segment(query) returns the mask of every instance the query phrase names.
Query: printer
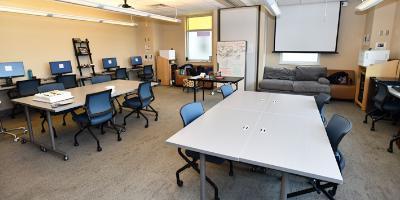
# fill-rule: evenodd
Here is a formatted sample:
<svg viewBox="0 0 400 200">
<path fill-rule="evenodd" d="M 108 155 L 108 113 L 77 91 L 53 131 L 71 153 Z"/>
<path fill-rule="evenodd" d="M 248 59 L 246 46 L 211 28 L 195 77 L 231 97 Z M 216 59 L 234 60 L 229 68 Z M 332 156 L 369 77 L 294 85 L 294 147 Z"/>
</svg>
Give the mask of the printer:
<svg viewBox="0 0 400 200">
<path fill-rule="evenodd" d="M 368 67 L 369 65 L 387 62 L 388 58 L 389 60 L 390 51 L 388 50 L 363 50 L 365 51 L 361 51 L 359 55 L 358 65 L 361 66 Z"/>
</svg>

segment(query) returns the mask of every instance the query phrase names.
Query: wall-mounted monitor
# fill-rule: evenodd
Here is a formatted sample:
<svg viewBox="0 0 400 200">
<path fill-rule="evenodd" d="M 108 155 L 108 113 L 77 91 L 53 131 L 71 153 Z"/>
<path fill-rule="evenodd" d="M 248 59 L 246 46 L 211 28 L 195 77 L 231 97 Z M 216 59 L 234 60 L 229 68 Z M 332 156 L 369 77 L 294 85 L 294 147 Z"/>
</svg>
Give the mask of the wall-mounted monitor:
<svg viewBox="0 0 400 200">
<path fill-rule="evenodd" d="M 117 63 L 117 59 L 113 57 L 111 58 L 103 58 L 102 60 L 103 68 L 106 69 L 116 68 L 118 67 Z"/>
<path fill-rule="evenodd" d="M 53 62 L 49 62 L 50 68 L 52 75 L 60 75 L 70 73 L 72 73 L 72 68 L 71 61 L 55 61 Z"/>
</svg>

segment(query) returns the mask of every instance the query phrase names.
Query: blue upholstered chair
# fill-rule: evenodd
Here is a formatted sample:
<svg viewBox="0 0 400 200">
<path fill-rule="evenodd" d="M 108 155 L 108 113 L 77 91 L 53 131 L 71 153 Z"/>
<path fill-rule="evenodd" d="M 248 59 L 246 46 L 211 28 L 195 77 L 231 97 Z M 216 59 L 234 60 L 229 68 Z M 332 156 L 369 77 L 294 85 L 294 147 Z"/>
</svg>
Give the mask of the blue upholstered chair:
<svg viewBox="0 0 400 200">
<path fill-rule="evenodd" d="M 115 77 L 116 79 L 125 80 L 129 79 L 128 76 L 126 69 L 127 68 L 120 68 L 116 69 L 115 73 Z"/>
<path fill-rule="evenodd" d="M 197 162 L 200 158 L 200 153 L 189 150 L 185 150 L 185 153 L 183 153 L 181 148 L 178 148 L 178 152 L 181 157 L 188 163 L 176 171 L 176 176 L 177 180 L 177 184 L 180 188 L 183 184 L 182 179 L 181 181 L 179 176 L 181 172 L 191 167 L 198 173 L 201 173 L 198 167 Z M 184 126 L 186 126 L 196 119 L 200 117 L 204 112 L 203 105 L 199 102 L 194 102 L 185 105 L 181 108 L 180 113 Z M 205 158 L 207 162 L 211 162 L 217 164 L 221 164 L 225 162 L 225 159 L 219 158 L 214 156 L 206 155 Z M 214 193 L 215 199 L 219 199 L 218 194 L 218 189 L 215 183 L 211 179 L 206 176 L 206 180 L 214 189 Z M 233 166 L 232 161 L 229 160 L 230 167 L 229 176 L 233 176 Z"/>
<path fill-rule="evenodd" d="M 38 87 L 37 89 L 39 93 L 50 92 L 48 91 L 59 90 L 65 90 L 63 83 L 48 83 L 50 84 L 45 84 Z M 74 109 L 70 109 L 57 113 L 52 113 L 52 115 L 63 115 L 63 123 L 64 127 L 66 125 L 65 116 L 69 113 L 74 112 Z M 44 133 L 45 131 L 44 123 L 47 122 L 47 118 L 44 112 L 41 113 L 41 118 L 43 118 L 41 125 L 42 127 L 41 132 Z M 57 137 L 56 130 L 53 126 L 53 129 L 55 137 Z"/>
<path fill-rule="evenodd" d="M 14 94 L 12 98 L 19 98 L 29 96 L 31 96 L 39 92 L 38 91 L 37 89 L 40 85 L 40 79 L 32 79 L 30 80 L 17 81 L 16 83 L 16 85 L 15 96 Z M 11 116 L 13 119 L 18 112 L 19 114 L 19 111 L 22 106 L 19 104 L 15 104 L 12 110 Z"/>
<path fill-rule="evenodd" d="M 332 148 L 334 154 L 339 168 L 341 173 L 345 166 L 345 161 L 344 156 L 339 150 L 339 145 L 343 138 L 351 131 L 352 127 L 352 123 L 347 119 L 339 115 L 334 114 L 330 120 L 325 128 Z M 288 194 L 288 198 L 297 196 L 302 195 L 306 193 L 316 192 L 321 193 L 321 192 L 329 198 L 327 199 L 335 199 L 333 198 L 335 195 L 337 190 L 338 184 L 330 183 L 329 182 L 322 184 L 320 180 L 314 179 L 310 181 L 314 187 L 307 189 Z M 326 189 L 331 189 L 327 192 Z"/>
<path fill-rule="evenodd" d="M 59 83 L 63 83 L 63 84 L 66 90 L 67 89 L 78 87 L 78 84 L 76 79 L 76 75 L 74 74 L 70 74 L 68 75 L 56 76 L 56 82 Z"/>
<path fill-rule="evenodd" d="M 111 75 L 107 74 L 105 75 L 98 75 L 91 78 L 91 82 L 92 84 L 96 84 L 110 81 L 112 80 Z"/>
<path fill-rule="evenodd" d="M 152 81 L 154 74 L 152 65 L 145 65 L 143 68 L 143 70 L 137 72 L 139 73 L 137 74 L 141 81 Z"/>
<path fill-rule="evenodd" d="M 231 84 L 226 84 L 228 85 L 224 85 L 220 87 L 222 94 L 224 99 L 233 93 L 234 91 Z"/>
<path fill-rule="evenodd" d="M 325 125 L 326 121 L 325 111 L 326 109 L 325 104 L 328 104 L 331 98 L 331 96 L 329 94 L 321 93 L 319 95 L 315 96 L 315 100 L 320 114 L 321 118 Z"/>
<path fill-rule="evenodd" d="M 111 97 L 111 90 L 108 90 L 99 92 L 86 95 L 86 100 L 84 108 L 85 112 L 78 114 L 73 114 L 73 119 L 80 125 L 80 129 L 74 136 L 74 146 L 80 146 L 77 140 L 77 136 L 83 132 L 83 130 L 87 129 L 91 135 L 97 142 L 97 151 L 102 151 L 99 140 L 92 131 L 90 127 L 95 126 L 101 126 L 101 133 L 104 134 L 104 125 L 109 122 L 114 130 L 116 131 L 117 135 L 117 140 L 121 142 L 120 132 L 115 126 L 112 119 L 113 119 L 114 108 Z"/>
<path fill-rule="evenodd" d="M 151 82 L 144 82 L 139 84 L 137 96 L 130 98 L 129 96 L 125 96 L 125 100 L 122 105 L 122 106 L 133 110 L 125 116 L 124 119 L 124 125 L 126 125 L 126 119 L 135 112 L 137 114 L 137 118 L 139 118 L 139 114 L 145 118 L 146 122 L 145 128 L 148 128 L 148 118 L 140 111 L 146 111 L 155 113 L 155 121 L 159 120 L 158 119 L 158 112 L 150 105 L 152 101 L 156 100 L 155 99 L 151 86 Z M 150 110 L 148 109 L 146 108 L 150 108 Z"/>
</svg>

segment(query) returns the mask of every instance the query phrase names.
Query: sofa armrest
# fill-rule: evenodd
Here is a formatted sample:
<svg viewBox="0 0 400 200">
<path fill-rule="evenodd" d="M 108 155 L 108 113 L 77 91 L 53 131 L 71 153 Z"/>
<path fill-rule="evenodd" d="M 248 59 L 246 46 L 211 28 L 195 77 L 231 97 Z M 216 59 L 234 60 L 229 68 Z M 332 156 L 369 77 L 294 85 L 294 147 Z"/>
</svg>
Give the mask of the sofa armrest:
<svg viewBox="0 0 400 200">
<path fill-rule="evenodd" d="M 329 85 L 330 83 L 330 82 L 327 78 L 323 77 L 320 77 L 318 80 L 318 81 L 320 84 Z"/>
</svg>

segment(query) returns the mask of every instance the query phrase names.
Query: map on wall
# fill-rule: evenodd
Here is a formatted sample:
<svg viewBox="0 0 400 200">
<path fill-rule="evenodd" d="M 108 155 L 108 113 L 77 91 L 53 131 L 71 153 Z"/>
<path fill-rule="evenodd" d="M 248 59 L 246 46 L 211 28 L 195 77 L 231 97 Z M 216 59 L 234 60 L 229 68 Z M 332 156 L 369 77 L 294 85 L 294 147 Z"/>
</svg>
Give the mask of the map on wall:
<svg viewBox="0 0 400 200">
<path fill-rule="evenodd" d="M 221 72 L 222 76 L 238 76 L 243 77 L 245 76 L 246 58 L 246 41 L 225 41 L 221 42 L 217 42 L 217 56 L 218 70 Z"/>
</svg>

